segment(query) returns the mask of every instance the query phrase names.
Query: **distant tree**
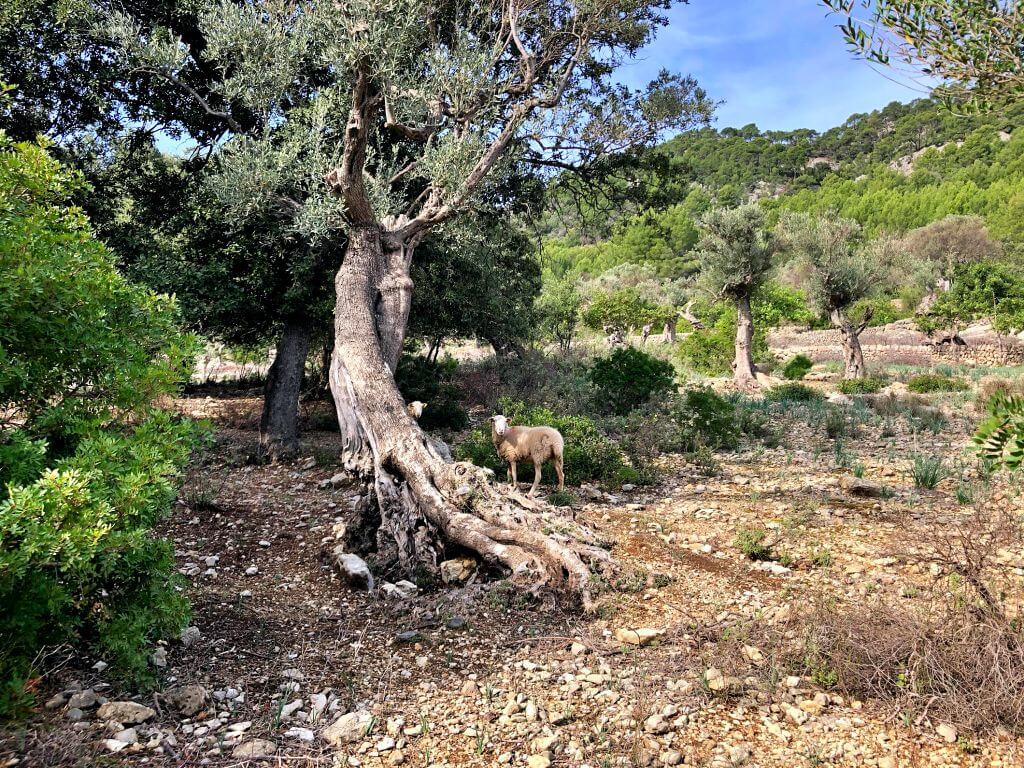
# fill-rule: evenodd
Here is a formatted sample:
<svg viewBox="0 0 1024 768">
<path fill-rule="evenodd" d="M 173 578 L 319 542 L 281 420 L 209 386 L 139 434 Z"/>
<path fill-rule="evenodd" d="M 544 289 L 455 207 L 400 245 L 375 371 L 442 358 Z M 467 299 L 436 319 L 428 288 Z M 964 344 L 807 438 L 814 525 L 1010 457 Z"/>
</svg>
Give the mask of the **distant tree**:
<svg viewBox="0 0 1024 768">
<path fill-rule="evenodd" d="M 544 287 L 536 301 L 535 308 L 538 327 L 543 338 L 553 339 L 557 342 L 562 353 L 568 353 L 580 322 L 583 299 L 573 282 L 567 280 L 549 281 Z"/>
<path fill-rule="evenodd" d="M 864 378 L 867 374 L 859 336 L 870 322 L 873 310 L 870 304 L 866 305 L 862 318 L 852 319 L 849 310 L 854 304 L 868 296 L 877 286 L 881 272 L 870 251 L 862 245 L 860 224 L 834 215 L 815 216 L 795 212 L 784 217 L 781 226 L 782 238 L 786 246 L 807 268 L 807 293 L 812 305 L 828 318 L 841 333 L 844 352 L 844 379 Z"/>
<path fill-rule="evenodd" d="M 940 220 L 911 231 L 903 238 L 902 246 L 909 255 L 923 262 L 932 264 L 944 278 L 950 278 L 958 265 L 996 259 L 1002 255 L 1003 249 L 999 242 L 990 237 L 985 221 L 979 216 L 950 215 Z"/>
<path fill-rule="evenodd" d="M 583 321 L 591 329 L 601 331 L 610 326 L 618 331 L 627 331 L 632 328 L 649 324 L 663 324 L 676 315 L 677 311 L 674 307 L 656 304 L 642 296 L 638 288 L 630 287 L 611 292 L 599 292 L 592 296 L 583 314 Z"/>
<path fill-rule="evenodd" d="M 966 100 L 981 105 L 1015 99 L 1024 94 L 1024 18 L 1018 0 L 947 0 L 940 2 L 917 0 L 822 0 L 823 5 L 848 17 L 839 27 L 851 48 L 870 61 L 884 65 L 907 64 L 941 82 L 935 90 L 942 96 L 959 101 Z"/>
<path fill-rule="evenodd" d="M 1024 330 L 1024 274 L 1008 265 L 987 263 L 959 264 L 953 271 L 951 288 L 939 296 L 926 313 L 918 317 L 918 326 L 925 332 L 932 333 L 937 330 L 945 330 L 954 334 L 969 323 L 985 318 L 990 319 L 994 330 L 1001 336 Z"/>
<path fill-rule="evenodd" d="M 697 248 L 701 263 L 700 284 L 715 297 L 728 300 L 735 305 L 737 313 L 733 378 L 735 385 L 741 389 L 757 388 L 756 371 L 753 358 L 754 325 L 751 307 L 751 299 L 754 293 L 767 279 L 779 247 L 774 233 L 767 229 L 764 211 L 756 203 L 733 209 L 714 209 L 703 216 L 699 223 L 701 233 Z"/>
</svg>

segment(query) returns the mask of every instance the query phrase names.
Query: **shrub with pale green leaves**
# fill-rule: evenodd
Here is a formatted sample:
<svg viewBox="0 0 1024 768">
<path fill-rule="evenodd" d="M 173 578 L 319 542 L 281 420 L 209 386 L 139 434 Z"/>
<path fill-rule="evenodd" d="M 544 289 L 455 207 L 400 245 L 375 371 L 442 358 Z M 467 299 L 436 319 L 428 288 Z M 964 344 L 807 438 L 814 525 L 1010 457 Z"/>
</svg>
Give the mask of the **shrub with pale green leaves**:
<svg viewBox="0 0 1024 768">
<path fill-rule="evenodd" d="M 39 672 L 31 666 L 41 648 L 74 642 L 110 663 L 113 670 L 139 682 L 148 677 L 146 653 L 158 639 L 178 632 L 188 616 L 188 605 L 179 592 L 170 543 L 153 536 L 152 527 L 169 511 L 196 432 L 194 427 L 157 408 L 155 404 L 186 381 L 196 348 L 193 340 L 179 331 L 174 300 L 128 282 L 116 269 L 110 252 L 94 237 L 82 212 L 67 206 L 71 194 L 82 182 L 75 174 L 66 172 L 37 144 L 13 144 L 0 134 L 0 415 L 0 618 L 0 714 L 9 714 L 28 701 L 26 682 Z"/>
</svg>

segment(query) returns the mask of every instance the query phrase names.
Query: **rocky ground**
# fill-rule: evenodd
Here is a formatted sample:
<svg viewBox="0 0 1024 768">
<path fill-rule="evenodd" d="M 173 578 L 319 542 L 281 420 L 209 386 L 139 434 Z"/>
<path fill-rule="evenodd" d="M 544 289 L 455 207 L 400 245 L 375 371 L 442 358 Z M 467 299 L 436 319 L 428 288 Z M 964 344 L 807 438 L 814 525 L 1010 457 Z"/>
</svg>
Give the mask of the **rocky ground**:
<svg viewBox="0 0 1024 768">
<path fill-rule="evenodd" d="M 917 449 L 966 463 L 967 431 L 960 426 L 940 435 L 887 435 L 868 425 L 844 445 L 851 460 L 840 460 L 809 424 L 795 423 L 780 447 L 755 446 L 719 457 L 721 468 L 712 476 L 678 458 L 666 462 L 663 484 L 611 494 L 589 486 L 579 490 L 571 513 L 614 541 L 620 569 L 595 616 L 529 601 L 505 583 L 454 563 L 449 586 L 424 592 L 381 573 L 371 593 L 342 585 L 329 560 L 333 529 L 353 504 L 354 489 L 332 480 L 336 436 L 326 432 L 310 434 L 307 456 L 291 465 L 249 463 L 257 402 L 231 401 L 190 400 L 187 410 L 219 417 L 216 446 L 193 472 L 165 532 L 172 539 L 193 607 L 193 620 L 181 639 L 153 651 L 163 684 L 157 693 L 134 696 L 107 681 L 102 660 L 80 660 L 51 676 L 39 713 L 2 736 L 0 765 L 311 766 L 731 766 L 1024 766 L 1024 742 L 999 729 L 970 734 L 928 714 L 909 720 L 884 701 L 861 700 L 788 668 L 767 639 L 805 607 L 827 598 L 908 604 L 935 583 L 936 570 L 920 557 L 920 542 L 964 516 L 953 477 L 931 492 L 913 488 L 906 458 Z M 752 562 L 735 543 L 738 531 L 767 527 L 776 559 Z M 1024 576 L 1024 553 L 1009 550 L 998 556 Z M 1017 505 L 1010 490 L 999 488 L 989 503 Z"/>
</svg>

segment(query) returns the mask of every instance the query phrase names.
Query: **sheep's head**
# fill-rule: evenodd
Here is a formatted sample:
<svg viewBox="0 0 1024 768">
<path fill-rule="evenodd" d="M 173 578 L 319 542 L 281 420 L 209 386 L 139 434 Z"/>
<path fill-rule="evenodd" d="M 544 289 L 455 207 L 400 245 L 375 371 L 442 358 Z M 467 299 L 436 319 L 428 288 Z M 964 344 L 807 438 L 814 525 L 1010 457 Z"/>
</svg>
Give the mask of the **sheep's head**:
<svg viewBox="0 0 1024 768">
<path fill-rule="evenodd" d="M 508 427 L 508 422 L 506 417 L 502 415 L 493 415 L 489 420 L 495 433 L 500 436 L 504 434 Z"/>
<path fill-rule="evenodd" d="M 407 409 L 409 413 L 414 419 L 419 420 L 422 416 L 427 403 L 416 400 L 409 403 Z"/>
</svg>

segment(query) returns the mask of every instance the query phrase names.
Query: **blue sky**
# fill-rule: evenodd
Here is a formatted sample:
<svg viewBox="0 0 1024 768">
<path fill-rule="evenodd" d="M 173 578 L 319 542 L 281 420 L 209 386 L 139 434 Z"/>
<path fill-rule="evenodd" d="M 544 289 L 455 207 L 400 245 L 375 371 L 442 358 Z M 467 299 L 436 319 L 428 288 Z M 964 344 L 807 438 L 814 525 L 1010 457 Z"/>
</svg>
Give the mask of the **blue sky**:
<svg viewBox="0 0 1024 768">
<path fill-rule="evenodd" d="M 636 86 L 645 84 L 662 69 L 694 75 L 713 99 L 724 100 L 714 125 L 718 128 L 756 123 L 761 129 L 784 130 L 800 128 L 826 129 L 842 123 L 850 114 L 878 109 L 893 101 L 907 101 L 925 95 L 909 81 L 895 83 L 850 54 L 840 33 L 834 27 L 839 17 L 827 17 L 827 10 L 815 0 L 691 0 L 691 4 L 672 7 L 669 27 L 660 29 L 657 40 L 645 50 L 640 58 L 623 66 L 618 75 L 623 82 Z"/>
</svg>

